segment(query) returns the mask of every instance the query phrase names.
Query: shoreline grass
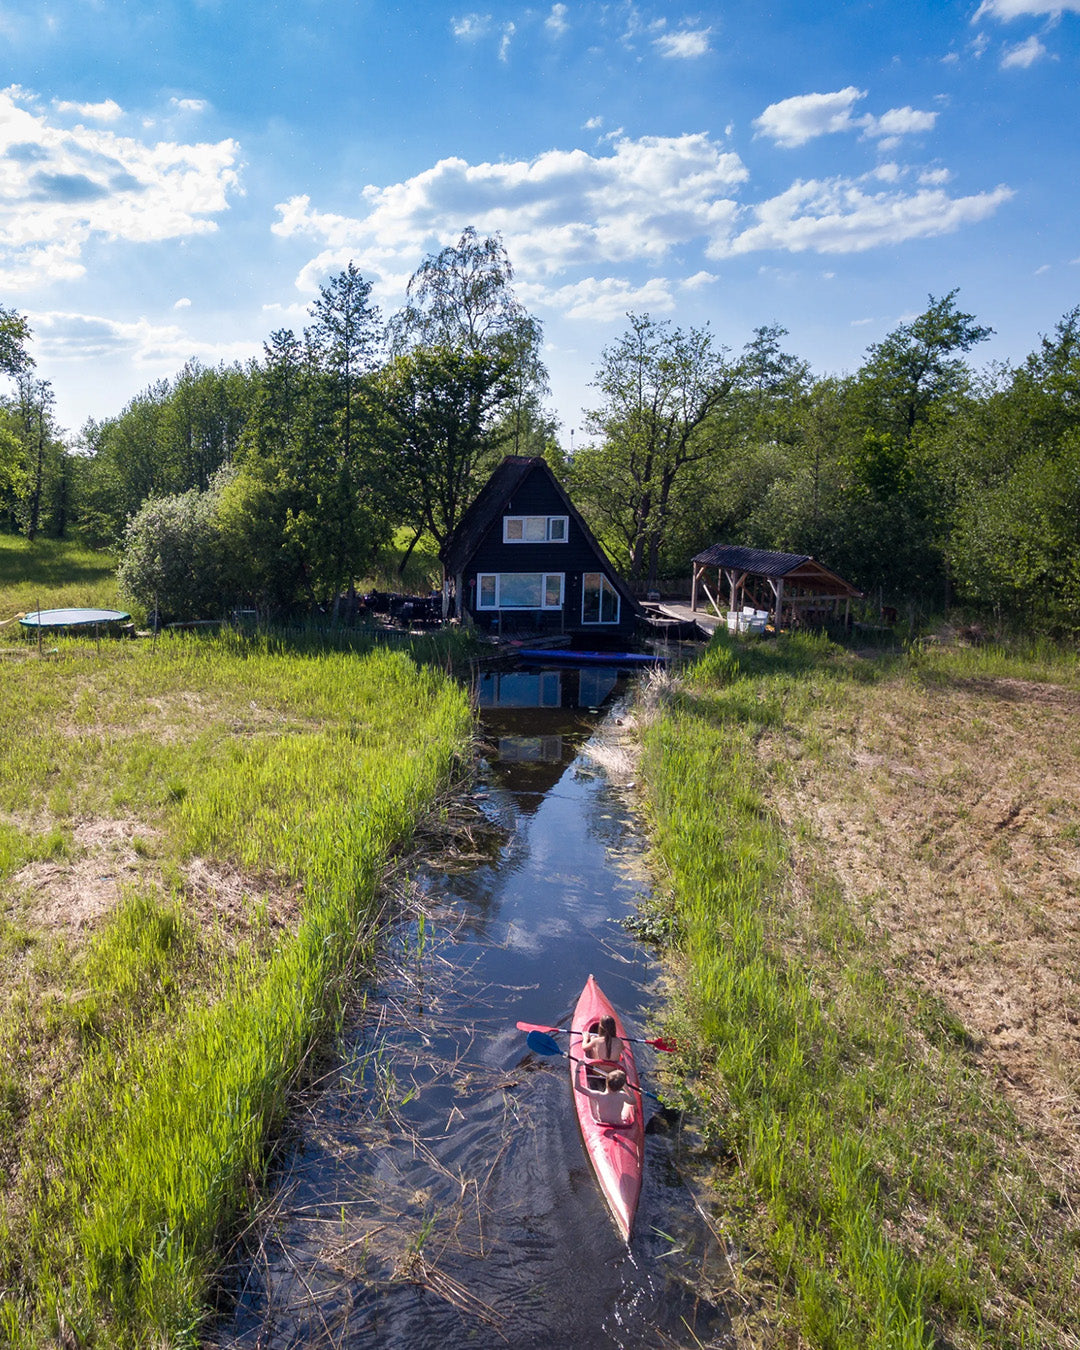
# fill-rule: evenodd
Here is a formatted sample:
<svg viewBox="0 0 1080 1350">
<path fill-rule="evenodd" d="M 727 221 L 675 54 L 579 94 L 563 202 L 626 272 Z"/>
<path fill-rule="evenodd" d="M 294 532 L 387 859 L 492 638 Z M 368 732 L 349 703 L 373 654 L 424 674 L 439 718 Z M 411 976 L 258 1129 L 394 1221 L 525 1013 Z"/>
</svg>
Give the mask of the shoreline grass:
<svg viewBox="0 0 1080 1350">
<path fill-rule="evenodd" d="M 9 666 L 11 699 L 0 727 L 0 862 L 7 874 L 0 952 L 9 988 L 0 1018 L 0 1104 L 13 1133 L 0 1209 L 0 1340 L 28 1348 L 68 1337 L 84 1345 L 195 1345 L 221 1243 L 258 1190 L 270 1137 L 315 1045 L 336 1025 L 340 981 L 374 938 L 376 882 L 392 851 L 451 781 L 471 736 L 471 710 L 462 688 L 401 652 L 324 652 L 226 636 L 215 639 L 162 639 L 157 645 L 61 643 L 57 660 Z M 87 820 L 136 822 L 145 867 L 108 915 L 95 916 L 89 939 L 48 937 L 21 882 L 31 859 L 52 851 L 55 887 L 85 851 L 79 832 Z M 240 929 L 223 910 L 210 925 L 192 912 L 191 867 L 208 858 L 245 878 Z M 292 922 L 262 922 L 275 891 L 301 895 Z"/>
<path fill-rule="evenodd" d="M 764 1254 L 772 1274 L 761 1301 L 796 1340 L 817 1346 L 930 1350 L 930 1346 L 1075 1346 L 1078 1232 L 1070 1208 L 1078 1197 L 1036 1165 L 1041 1148 L 979 1063 L 966 1028 L 932 992 L 899 969 L 885 937 L 845 896 L 810 835 L 784 828 L 776 804 L 786 790 L 791 760 L 769 747 L 781 730 L 812 753 L 821 710 L 842 705 L 860 685 L 882 680 L 934 683 L 989 677 L 1048 679 L 1076 688 L 1077 662 L 1045 650 L 1035 659 L 987 651 L 952 654 L 921 648 L 871 664 L 824 640 L 794 637 L 749 647 L 720 636 L 645 733 L 643 767 L 659 868 L 669 893 L 664 915 L 677 994 L 671 1024 L 686 1048 L 684 1088 L 722 1160 L 714 1180 L 731 1229 Z"/>
</svg>

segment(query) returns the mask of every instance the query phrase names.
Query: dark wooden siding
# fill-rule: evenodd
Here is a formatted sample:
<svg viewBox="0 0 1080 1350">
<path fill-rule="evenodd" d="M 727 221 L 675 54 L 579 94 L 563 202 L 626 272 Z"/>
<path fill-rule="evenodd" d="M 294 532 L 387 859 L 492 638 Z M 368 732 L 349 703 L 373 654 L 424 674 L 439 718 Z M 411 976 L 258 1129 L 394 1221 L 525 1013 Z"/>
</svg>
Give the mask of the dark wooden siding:
<svg viewBox="0 0 1080 1350">
<path fill-rule="evenodd" d="M 597 553 L 572 517 L 567 515 L 565 502 L 553 487 L 546 473 L 535 470 L 529 473 L 483 536 L 469 563 L 465 578 L 465 600 L 471 607 L 475 602 L 475 578 L 480 573 L 565 573 L 564 608 L 566 628 L 600 633 L 629 632 L 634 628 L 635 617 L 624 600 L 620 602 L 620 624 L 581 624 L 582 573 L 602 571 L 610 579 L 613 573 L 607 559 Z M 567 517 L 567 539 L 565 543 L 524 543 L 508 544 L 503 542 L 503 518 L 507 515 L 538 515 Z M 478 616 L 483 623 L 490 617 L 491 611 L 480 611 Z"/>
</svg>

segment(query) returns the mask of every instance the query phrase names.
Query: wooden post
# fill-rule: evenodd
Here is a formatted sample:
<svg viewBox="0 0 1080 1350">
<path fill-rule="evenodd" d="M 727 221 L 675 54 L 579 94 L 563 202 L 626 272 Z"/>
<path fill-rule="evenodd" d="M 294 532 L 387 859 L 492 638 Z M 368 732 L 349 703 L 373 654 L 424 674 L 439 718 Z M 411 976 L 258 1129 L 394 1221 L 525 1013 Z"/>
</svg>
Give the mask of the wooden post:
<svg viewBox="0 0 1080 1350">
<path fill-rule="evenodd" d="M 776 599 L 776 614 L 774 624 L 776 633 L 779 634 L 782 624 L 782 612 L 784 583 L 782 578 L 777 582 Z"/>
<path fill-rule="evenodd" d="M 699 574 L 699 564 L 693 564 L 691 602 L 691 608 L 692 612 L 697 610 L 697 598 Z"/>
</svg>

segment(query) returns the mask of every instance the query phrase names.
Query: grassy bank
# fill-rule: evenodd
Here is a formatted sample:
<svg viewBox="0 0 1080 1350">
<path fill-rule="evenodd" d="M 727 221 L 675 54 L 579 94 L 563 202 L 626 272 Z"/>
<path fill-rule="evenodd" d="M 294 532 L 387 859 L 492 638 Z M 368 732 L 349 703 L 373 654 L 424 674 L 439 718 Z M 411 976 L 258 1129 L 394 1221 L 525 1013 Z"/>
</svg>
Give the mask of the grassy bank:
<svg viewBox="0 0 1080 1350">
<path fill-rule="evenodd" d="M 0 1202 L 0 1341 L 26 1345 L 194 1345 L 221 1243 L 256 1195 L 271 1134 L 315 1044 L 335 1024 L 342 979 L 373 936 L 376 881 L 390 852 L 449 781 L 472 728 L 467 698 L 458 686 L 400 653 L 319 653 L 235 641 L 175 639 L 150 643 L 60 643 L 56 660 L 7 662 L 0 732 L 0 1108 L 4 1187 Z"/>
<path fill-rule="evenodd" d="M 14 613 L 73 606 L 113 608 L 118 605 L 115 572 L 115 560 L 111 555 L 90 549 L 77 541 L 41 539 L 30 542 L 21 536 L 0 534 L 0 623 L 9 620 Z"/>
<path fill-rule="evenodd" d="M 978 1004 L 980 982 L 1024 1001 L 1032 975 L 1015 956 L 1016 943 L 1057 925 L 1064 1027 L 1077 1017 L 1075 909 L 1062 921 L 1057 892 L 1032 859 L 1022 891 L 1019 835 L 1004 852 L 1002 834 L 1027 811 L 1039 855 L 1075 859 L 1078 814 L 1052 776 L 1076 774 L 1075 708 L 1079 676 L 1075 659 L 1046 651 L 1025 656 L 923 649 L 866 659 L 823 641 L 788 637 L 750 647 L 719 639 L 647 733 L 644 762 L 659 858 L 670 887 L 652 920 L 669 932 L 679 1036 L 688 1048 L 686 1093 L 721 1159 L 714 1180 L 728 1230 L 759 1280 L 748 1284 L 743 1329 L 748 1342 L 838 1347 L 1065 1346 L 1077 1344 L 1076 1122 L 1065 1107 L 1045 1107 L 1034 1071 L 1018 1086 L 991 1010 Z M 1044 1070 L 1076 1088 L 1076 1043 L 1066 1032 L 1046 1047 Z M 1045 725 L 1047 698 L 1063 700 L 1061 726 Z M 992 787 L 1003 795 L 1001 812 L 987 806 Z"/>
</svg>

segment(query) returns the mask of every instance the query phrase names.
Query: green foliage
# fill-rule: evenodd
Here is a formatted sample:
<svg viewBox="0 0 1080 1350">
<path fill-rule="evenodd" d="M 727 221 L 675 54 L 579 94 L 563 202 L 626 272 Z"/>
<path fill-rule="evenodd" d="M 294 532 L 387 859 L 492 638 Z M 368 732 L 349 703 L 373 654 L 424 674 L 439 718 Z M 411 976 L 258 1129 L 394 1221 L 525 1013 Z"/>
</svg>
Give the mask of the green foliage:
<svg viewBox="0 0 1080 1350">
<path fill-rule="evenodd" d="M 120 592 L 149 611 L 155 610 L 163 621 L 221 617 L 226 596 L 226 552 L 217 517 L 220 494 L 228 479 L 228 474 L 203 492 L 193 489 L 177 496 L 149 499 L 131 521 L 125 533 L 123 553 L 117 575 Z"/>
<path fill-rule="evenodd" d="M 195 1344 L 222 1243 L 246 1212 L 266 1165 L 268 1140 L 320 1037 L 336 1027 L 344 973 L 372 941 L 376 882 L 389 853 L 446 783 L 471 731 L 465 690 L 400 654 L 291 651 L 279 644 L 163 639 L 155 649 L 124 644 L 103 656 L 68 654 L 64 682 L 44 663 L 19 664 L 7 720 L 0 718 L 0 800 L 41 804 L 58 772 L 68 779 L 81 819 L 104 808 L 150 820 L 178 875 L 192 856 L 251 869 L 245 904 L 257 911 L 260 889 L 274 883 L 303 897 L 300 919 L 265 943 L 241 940 L 207 964 L 207 933 L 175 895 L 144 888 L 129 894 L 84 949 L 37 955 L 51 990 L 34 1020 L 15 1007 L 0 1028 L 0 1070 L 27 1057 L 5 1055 L 11 1047 L 66 1048 L 65 1070 L 28 1110 L 23 1078 L 0 1075 L 0 1114 L 20 1130 L 17 1202 L 0 1208 L 0 1300 L 14 1344 L 45 1345 L 65 1323 L 83 1344 L 104 1345 Z M 11 952 L 28 936 L 2 934 Z"/>
<path fill-rule="evenodd" d="M 601 405 L 587 415 L 587 426 L 596 441 L 574 455 L 570 470 L 572 492 L 589 511 L 603 539 L 617 541 L 616 558 L 628 571 L 632 580 L 655 585 L 659 571 L 662 545 L 671 523 L 675 490 L 690 466 L 718 454 L 722 445 L 720 410 L 738 385 L 740 374 L 729 366 L 707 329 L 682 330 L 644 315 L 629 315 L 630 327 L 622 337 L 602 353 L 601 366 L 594 383 L 601 395 Z M 711 435 L 704 432 L 712 418 Z"/>
<path fill-rule="evenodd" d="M 159 381 L 134 398 L 118 416 L 99 423 L 90 422 L 82 433 L 88 453 L 88 471 L 81 483 L 78 503 L 81 517 L 95 542 L 116 546 L 128 521 L 150 496 L 163 497 L 207 489 L 215 473 L 235 457 L 251 403 L 251 376 L 238 366 L 209 368 L 190 361 L 172 381 Z"/>
<path fill-rule="evenodd" d="M 90 549 L 75 540 L 57 540 L 41 537 L 31 542 L 21 536 L 0 534 L 0 620 L 6 620 L 16 613 L 46 608 L 77 606 L 116 608 L 118 603 L 115 574 L 116 560 L 112 554 Z M 11 631 L 0 629 L 1 634 Z"/>
<path fill-rule="evenodd" d="M 392 360 L 380 375 L 376 395 L 382 418 L 380 432 L 383 473 L 396 518 L 430 534 L 441 548 L 498 460 L 498 437 L 494 430 L 498 414 L 514 396 L 510 359 L 462 347 L 419 346 Z"/>
</svg>

